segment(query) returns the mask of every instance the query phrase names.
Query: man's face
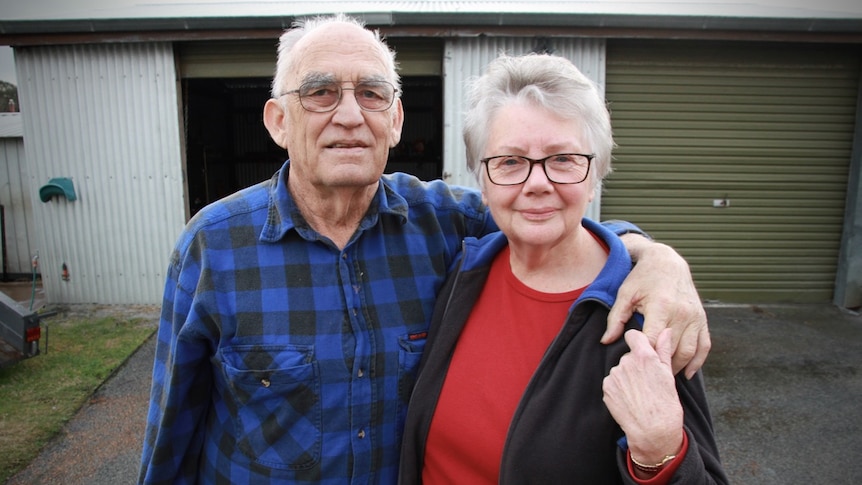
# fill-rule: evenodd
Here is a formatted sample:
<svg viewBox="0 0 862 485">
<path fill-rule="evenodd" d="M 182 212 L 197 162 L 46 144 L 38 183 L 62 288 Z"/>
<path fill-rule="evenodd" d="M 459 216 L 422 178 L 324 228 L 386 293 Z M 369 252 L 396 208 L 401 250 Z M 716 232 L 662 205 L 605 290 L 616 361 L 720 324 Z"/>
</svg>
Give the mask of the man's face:
<svg viewBox="0 0 862 485">
<path fill-rule="evenodd" d="M 385 111 L 375 112 L 363 110 L 357 102 L 352 89 L 345 89 L 337 106 L 331 111 L 320 113 L 304 110 L 297 94 L 284 95 L 278 100 L 284 108 L 284 116 L 281 120 L 281 135 L 275 141 L 287 149 L 291 160 L 290 178 L 298 177 L 305 183 L 319 188 L 362 187 L 377 183 L 385 168 L 389 149 L 397 144 L 400 139 L 403 122 L 403 112 L 400 99 L 396 99 L 392 107 Z M 295 90 L 303 83 L 313 79 L 330 79 L 340 83 L 343 88 L 353 88 L 356 82 L 367 80 L 392 80 L 392 73 L 387 67 L 383 52 L 377 46 L 370 32 L 352 25 L 336 23 L 323 27 L 301 39 L 294 48 L 295 68 L 288 78 L 288 85 L 281 87 L 283 92 Z"/>
</svg>

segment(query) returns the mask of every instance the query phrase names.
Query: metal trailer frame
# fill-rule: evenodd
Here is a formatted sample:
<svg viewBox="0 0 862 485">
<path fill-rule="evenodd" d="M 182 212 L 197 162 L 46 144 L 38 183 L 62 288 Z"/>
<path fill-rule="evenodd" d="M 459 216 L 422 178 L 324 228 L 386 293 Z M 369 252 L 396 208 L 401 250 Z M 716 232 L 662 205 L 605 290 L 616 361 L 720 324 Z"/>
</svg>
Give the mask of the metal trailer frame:
<svg viewBox="0 0 862 485">
<path fill-rule="evenodd" d="M 35 312 L 28 310 L 4 293 L 0 292 L 0 368 L 40 354 L 40 341 L 42 337 L 41 316 Z"/>
</svg>

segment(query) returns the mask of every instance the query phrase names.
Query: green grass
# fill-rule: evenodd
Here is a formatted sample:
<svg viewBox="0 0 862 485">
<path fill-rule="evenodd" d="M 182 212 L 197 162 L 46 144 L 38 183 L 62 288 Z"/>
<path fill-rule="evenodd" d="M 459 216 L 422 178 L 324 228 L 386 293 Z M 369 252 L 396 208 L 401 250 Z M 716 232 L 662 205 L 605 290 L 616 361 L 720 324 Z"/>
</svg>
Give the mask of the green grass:
<svg viewBox="0 0 862 485">
<path fill-rule="evenodd" d="M 0 483 L 4 483 L 34 459 L 42 447 L 54 436 L 116 368 L 126 360 L 155 330 L 155 322 L 137 318 L 109 317 L 96 320 L 64 319 L 58 316 L 42 320 L 43 326 L 48 325 L 49 349 L 44 353 L 45 329 L 42 334 L 43 353 L 0 370 Z"/>
</svg>

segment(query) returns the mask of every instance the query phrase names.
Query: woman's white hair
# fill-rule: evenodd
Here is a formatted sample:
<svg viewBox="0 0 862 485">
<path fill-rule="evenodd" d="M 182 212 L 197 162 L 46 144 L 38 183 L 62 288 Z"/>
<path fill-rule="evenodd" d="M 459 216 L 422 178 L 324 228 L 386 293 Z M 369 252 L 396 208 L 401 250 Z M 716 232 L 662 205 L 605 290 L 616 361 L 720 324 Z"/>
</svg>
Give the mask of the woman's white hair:
<svg viewBox="0 0 862 485">
<path fill-rule="evenodd" d="M 528 54 L 520 56 L 510 56 L 503 54 L 490 63 L 485 73 L 469 84 L 467 93 L 468 107 L 463 130 L 468 168 L 481 183 L 483 179 L 479 170 L 489 136 L 490 122 L 502 106 L 513 101 L 526 101 L 551 112 L 564 119 L 577 120 L 582 128 L 582 135 L 589 144 L 595 157 L 589 174 L 595 187 L 599 187 L 603 178 L 611 172 L 611 155 L 614 145 L 609 111 L 595 84 L 567 59 L 547 54 Z"/>
</svg>

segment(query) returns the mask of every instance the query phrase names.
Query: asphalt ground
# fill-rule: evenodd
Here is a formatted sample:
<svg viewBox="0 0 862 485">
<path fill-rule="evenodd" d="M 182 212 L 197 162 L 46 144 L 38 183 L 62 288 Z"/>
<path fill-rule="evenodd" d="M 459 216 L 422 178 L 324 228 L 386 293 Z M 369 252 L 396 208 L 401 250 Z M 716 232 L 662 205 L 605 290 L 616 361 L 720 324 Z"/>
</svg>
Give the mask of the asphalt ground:
<svg viewBox="0 0 862 485">
<path fill-rule="evenodd" d="M 722 460 L 733 484 L 862 484 L 862 407 L 862 316 L 827 305 L 789 305 L 737 306 L 711 304 L 707 308 L 714 347 L 703 370 Z M 119 485 L 136 483 L 145 420 L 154 347 L 152 337 L 101 387 L 61 432 L 24 471 L 7 481 L 7 485 L 59 484 L 68 485 Z"/>
</svg>

